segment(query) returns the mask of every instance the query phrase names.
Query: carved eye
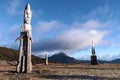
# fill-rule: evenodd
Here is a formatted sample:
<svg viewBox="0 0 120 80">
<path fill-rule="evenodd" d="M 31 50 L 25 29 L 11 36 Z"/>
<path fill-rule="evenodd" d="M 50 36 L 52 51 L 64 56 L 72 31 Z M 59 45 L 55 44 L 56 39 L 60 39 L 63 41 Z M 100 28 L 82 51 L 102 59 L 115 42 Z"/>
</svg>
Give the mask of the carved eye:
<svg viewBox="0 0 120 80">
<path fill-rule="evenodd" d="M 25 13 L 28 15 L 28 12 Z"/>
</svg>

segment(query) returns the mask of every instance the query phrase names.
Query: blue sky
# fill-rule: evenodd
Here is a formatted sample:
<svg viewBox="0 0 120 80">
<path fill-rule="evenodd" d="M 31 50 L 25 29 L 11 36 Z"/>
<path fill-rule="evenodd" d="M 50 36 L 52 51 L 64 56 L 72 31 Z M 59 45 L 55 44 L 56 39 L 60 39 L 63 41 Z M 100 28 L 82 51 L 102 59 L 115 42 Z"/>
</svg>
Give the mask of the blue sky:
<svg viewBox="0 0 120 80">
<path fill-rule="evenodd" d="M 32 19 L 31 23 L 32 27 L 33 41 L 32 54 L 37 55 L 43 55 L 44 51 L 48 51 L 50 56 L 51 54 L 57 53 L 61 51 L 66 53 L 68 55 L 74 57 L 78 59 L 90 59 L 91 51 L 91 41 L 94 40 L 94 42 L 96 50 L 96 54 L 98 57 L 98 59 L 109 60 L 115 59 L 116 58 L 120 58 L 120 9 L 120 5 L 119 7 L 120 1 L 118 0 L 67 0 L 9 0 L 3 1 L 5 0 L 0 0 L 0 11 L 1 9 L 0 18 L 0 46 L 9 47 L 9 48 L 18 49 L 19 45 L 19 41 L 15 43 L 15 39 L 19 36 L 21 25 L 22 27 L 23 21 L 23 14 L 25 6 L 29 2 L 32 10 Z"/>
</svg>

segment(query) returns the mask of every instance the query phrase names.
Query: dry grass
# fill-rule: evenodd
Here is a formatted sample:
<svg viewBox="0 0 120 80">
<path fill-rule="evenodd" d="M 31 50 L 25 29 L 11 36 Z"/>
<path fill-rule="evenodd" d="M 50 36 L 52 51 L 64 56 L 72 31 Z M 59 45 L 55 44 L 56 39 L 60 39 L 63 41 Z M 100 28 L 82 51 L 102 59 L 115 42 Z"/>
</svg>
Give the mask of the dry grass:
<svg viewBox="0 0 120 80">
<path fill-rule="evenodd" d="M 9 61 L 9 63 L 5 61 L 1 61 L 0 66 L 0 80 L 120 80 L 120 64 L 101 64 L 94 66 L 93 66 L 89 64 L 68 64 L 70 65 L 66 64 L 50 64 L 47 66 L 46 66 L 43 64 L 38 64 L 33 66 L 33 70 L 31 74 L 17 73 L 15 71 L 16 66 L 15 65 L 11 65 L 12 63 L 12 62 L 10 63 Z"/>
</svg>

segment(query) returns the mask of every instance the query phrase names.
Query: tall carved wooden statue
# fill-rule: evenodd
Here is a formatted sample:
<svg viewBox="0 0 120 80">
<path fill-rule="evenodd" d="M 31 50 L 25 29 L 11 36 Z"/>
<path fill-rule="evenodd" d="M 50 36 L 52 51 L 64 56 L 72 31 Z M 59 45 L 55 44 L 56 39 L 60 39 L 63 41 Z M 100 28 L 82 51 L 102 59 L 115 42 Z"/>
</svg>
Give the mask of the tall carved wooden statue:
<svg viewBox="0 0 120 80">
<path fill-rule="evenodd" d="M 25 8 L 24 15 L 24 24 L 22 26 L 20 34 L 20 38 L 19 36 L 16 40 L 20 40 L 19 55 L 19 57 L 17 67 L 17 72 L 20 73 L 22 72 L 27 73 L 31 73 L 32 69 L 31 54 L 31 50 L 32 36 L 32 32 L 31 23 L 30 25 L 31 21 L 32 13 L 30 9 L 30 5 L 28 3 Z"/>
<path fill-rule="evenodd" d="M 48 65 L 48 52 L 45 52 L 45 65 Z"/>
<path fill-rule="evenodd" d="M 98 63 L 97 61 L 97 57 L 95 53 L 97 52 L 95 52 L 95 48 L 92 40 L 92 50 L 91 61 L 91 65 L 97 65 Z"/>
</svg>

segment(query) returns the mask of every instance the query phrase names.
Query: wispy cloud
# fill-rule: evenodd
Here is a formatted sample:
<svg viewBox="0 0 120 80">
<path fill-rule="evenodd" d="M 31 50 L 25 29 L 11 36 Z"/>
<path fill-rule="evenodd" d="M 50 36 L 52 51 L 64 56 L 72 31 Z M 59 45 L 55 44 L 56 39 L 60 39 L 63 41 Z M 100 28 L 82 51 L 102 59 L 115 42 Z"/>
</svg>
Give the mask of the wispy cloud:
<svg viewBox="0 0 120 80">
<path fill-rule="evenodd" d="M 113 16 L 113 12 L 112 12 L 107 4 L 103 5 L 105 6 L 101 6 L 96 8 L 92 10 L 85 16 L 83 18 L 87 20 L 90 19 L 97 19 L 108 20 L 112 18 Z"/>
<path fill-rule="evenodd" d="M 43 31 L 43 33 L 46 32 L 51 31 L 49 30 L 54 29 L 60 27 L 60 23 L 58 21 L 54 20 L 53 21 L 47 22 L 43 21 L 39 22 L 37 26 L 39 27 L 35 28 L 40 31 L 41 34 Z"/>
<path fill-rule="evenodd" d="M 21 14 L 20 8 L 22 4 L 22 0 L 11 0 L 8 5 L 7 10 L 8 14 L 12 15 L 16 15 Z"/>
<path fill-rule="evenodd" d="M 15 24 L 13 25 L 12 25 L 9 31 L 9 33 L 8 35 L 11 39 L 15 38 L 14 39 L 18 37 L 16 36 L 19 36 L 21 28 L 20 30 L 21 27 L 19 26 L 21 25 Z"/>
<path fill-rule="evenodd" d="M 32 12 L 32 16 L 34 20 L 37 19 L 38 20 L 42 18 L 43 11 L 41 9 L 33 10 L 31 5 Z"/>
<path fill-rule="evenodd" d="M 120 58 L 120 55 L 102 55 L 98 56 L 98 59 L 103 60 L 108 60 L 108 61 Z"/>
<path fill-rule="evenodd" d="M 18 47 L 19 42 L 15 42 L 15 39 L 20 36 L 20 28 L 21 28 L 18 24 L 14 24 L 10 26 L 11 27 L 7 29 L 9 30 L 7 31 L 2 32 L 2 33 L 5 37 L 2 36 L 2 43 L 1 41 L 0 46 L 9 47 L 9 48 L 18 49 L 19 45 Z"/>
<path fill-rule="evenodd" d="M 2 41 L 2 37 L 0 32 L 0 43 Z"/>
<path fill-rule="evenodd" d="M 33 40 L 37 41 L 35 40 L 40 40 L 42 38 L 46 38 L 44 37 L 49 38 L 51 37 L 51 38 L 56 36 L 60 34 L 63 30 L 67 28 L 66 26 L 68 26 L 56 20 L 51 20 L 53 21 L 40 21 L 35 25 L 38 27 L 33 27 L 33 38 L 36 38 Z M 35 36 L 38 35 L 38 37 Z"/>
</svg>

